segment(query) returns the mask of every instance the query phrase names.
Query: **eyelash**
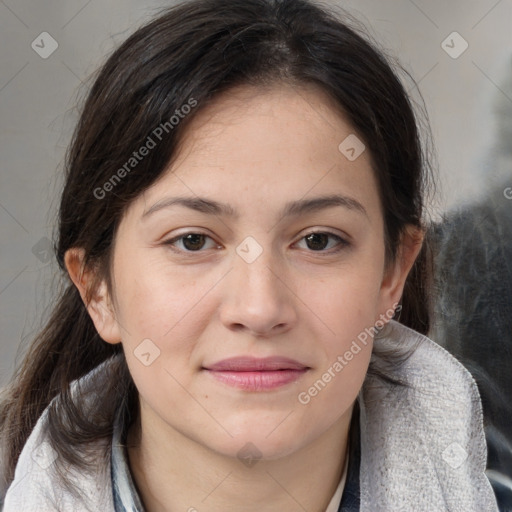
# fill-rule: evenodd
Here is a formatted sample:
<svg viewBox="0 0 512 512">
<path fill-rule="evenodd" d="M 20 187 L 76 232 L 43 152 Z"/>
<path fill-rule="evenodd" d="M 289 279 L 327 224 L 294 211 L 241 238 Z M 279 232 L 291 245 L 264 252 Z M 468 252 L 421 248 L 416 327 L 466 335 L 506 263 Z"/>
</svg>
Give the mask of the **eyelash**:
<svg viewBox="0 0 512 512">
<path fill-rule="evenodd" d="M 324 234 L 336 239 L 338 242 L 334 249 L 326 250 L 317 250 L 319 251 L 310 250 L 307 252 L 322 254 L 335 254 L 351 245 L 348 241 L 338 235 L 328 231 L 312 231 L 305 234 L 299 241 L 303 240 L 307 237 L 314 234 Z M 176 242 L 183 239 L 187 236 L 192 234 L 197 235 L 202 235 L 213 240 L 208 234 L 197 231 L 190 231 L 163 242 L 163 244 L 170 247 L 174 252 L 191 254 L 195 253 L 206 252 L 202 250 L 193 251 L 177 249 L 172 245 Z"/>
</svg>

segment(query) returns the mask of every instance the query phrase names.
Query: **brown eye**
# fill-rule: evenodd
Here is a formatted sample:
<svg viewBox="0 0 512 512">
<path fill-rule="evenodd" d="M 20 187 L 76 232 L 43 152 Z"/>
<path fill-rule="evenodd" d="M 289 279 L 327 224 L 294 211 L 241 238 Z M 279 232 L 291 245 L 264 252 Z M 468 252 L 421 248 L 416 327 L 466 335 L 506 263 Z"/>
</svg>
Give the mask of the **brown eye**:
<svg viewBox="0 0 512 512">
<path fill-rule="evenodd" d="M 182 237 L 184 247 L 185 247 L 189 250 L 193 251 L 199 249 L 203 247 L 204 243 L 205 236 L 201 234 L 192 233 L 194 234 L 188 234 Z"/>
<path fill-rule="evenodd" d="M 329 235 L 322 233 L 313 233 L 306 236 L 305 239 L 309 248 L 313 250 L 321 250 L 325 249 L 325 248 L 328 243 L 329 239 Z"/>
<path fill-rule="evenodd" d="M 212 240 L 211 237 L 203 233 L 189 232 L 164 242 L 164 245 L 167 245 L 179 252 L 202 252 L 201 249 L 203 249 L 205 245 L 206 240 L 208 239 Z M 176 247 L 176 242 L 181 242 L 183 248 Z"/>
<path fill-rule="evenodd" d="M 345 240 L 339 236 L 329 232 L 325 232 L 317 231 L 308 234 L 301 239 L 306 241 L 307 248 L 313 251 L 318 252 L 336 252 L 349 245 L 349 243 Z M 329 244 L 329 239 L 333 239 L 337 241 L 334 247 L 334 250 L 330 251 L 325 250 Z"/>
</svg>

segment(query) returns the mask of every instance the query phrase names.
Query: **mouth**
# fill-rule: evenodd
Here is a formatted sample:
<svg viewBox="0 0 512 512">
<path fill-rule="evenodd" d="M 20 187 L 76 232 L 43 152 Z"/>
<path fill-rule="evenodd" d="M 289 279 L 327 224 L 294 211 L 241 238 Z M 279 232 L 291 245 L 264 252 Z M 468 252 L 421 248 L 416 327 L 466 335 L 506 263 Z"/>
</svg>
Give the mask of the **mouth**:
<svg viewBox="0 0 512 512">
<path fill-rule="evenodd" d="M 289 358 L 281 357 L 256 358 L 250 357 L 236 357 L 234 358 L 226 359 L 202 368 L 204 370 L 218 381 L 230 386 L 249 391 L 262 391 L 274 389 L 296 381 L 302 377 L 310 368 L 295 360 Z"/>
</svg>

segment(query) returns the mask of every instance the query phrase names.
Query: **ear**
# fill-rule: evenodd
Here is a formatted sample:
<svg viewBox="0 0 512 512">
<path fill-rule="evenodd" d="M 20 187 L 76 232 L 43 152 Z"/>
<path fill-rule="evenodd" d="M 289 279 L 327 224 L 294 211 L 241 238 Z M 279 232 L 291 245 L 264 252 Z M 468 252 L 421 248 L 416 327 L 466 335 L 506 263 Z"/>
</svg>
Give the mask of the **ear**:
<svg viewBox="0 0 512 512">
<path fill-rule="evenodd" d="M 425 234 L 425 230 L 409 224 L 404 230 L 396 255 L 395 261 L 389 264 L 384 273 L 383 280 L 381 284 L 380 297 L 379 312 L 382 313 L 395 309 L 401 298 L 405 284 L 406 279 L 422 247 Z"/>
<path fill-rule="evenodd" d="M 92 289 L 96 276 L 92 270 L 84 268 L 84 250 L 81 248 L 72 248 L 66 251 L 64 258 L 66 268 L 71 279 L 77 288 L 100 337 L 109 344 L 116 344 L 121 342 L 120 328 L 116 320 L 114 310 L 108 293 L 107 286 L 104 280 L 99 283 L 96 290 Z M 88 295 L 89 291 L 92 294 L 89 301 Z"/>
</svg>

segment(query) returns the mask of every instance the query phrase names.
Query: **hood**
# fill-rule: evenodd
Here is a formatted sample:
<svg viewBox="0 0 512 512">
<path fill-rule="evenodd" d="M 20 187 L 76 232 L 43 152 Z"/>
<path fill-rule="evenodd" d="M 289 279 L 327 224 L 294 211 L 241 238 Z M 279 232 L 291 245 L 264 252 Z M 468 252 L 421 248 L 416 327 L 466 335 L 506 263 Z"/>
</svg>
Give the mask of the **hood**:
<svg viewBox="0 0 512 512">
<path fill-rule="evenodd" d="M 480 397 L 473 377 L 451 354 L 428 338 L 392 320 L 374 341 L 377 353 L 388 352 L 400 357 L 412 348 L 412 354 L 392 374 L 406 385 L 396 386 L 369 373 L 358 396 L 360 410 L 361 460 L 360 465 L 361 512 L 402 512 L 462 511 L 499 512 L 491 485 L 485 474 L 487 454 Z M 109 460 L 98 459 L 97 470 L 91 474 L 83 474 L 70 467 L 68 473 L 81 490 L 80 496 L 75 496 L 62 486 L 51 468 L 56 456 L 45 438 L 46 410 L 38 421 L 19 458 L 14 480 L 7 493 L 3 512 L 39 512 L 48 510 L 98 511 L 113 512 L 113 504 Z M 110 359 L 79 380 L 81 385 L 108 375 Z M 385 362 L 372 355 L 372 365 L 385 371 Z M 98 444 L 98 454 L 109 448 Z"/>
</svg>

